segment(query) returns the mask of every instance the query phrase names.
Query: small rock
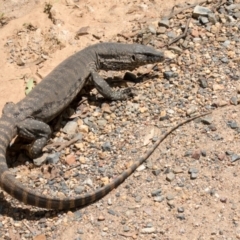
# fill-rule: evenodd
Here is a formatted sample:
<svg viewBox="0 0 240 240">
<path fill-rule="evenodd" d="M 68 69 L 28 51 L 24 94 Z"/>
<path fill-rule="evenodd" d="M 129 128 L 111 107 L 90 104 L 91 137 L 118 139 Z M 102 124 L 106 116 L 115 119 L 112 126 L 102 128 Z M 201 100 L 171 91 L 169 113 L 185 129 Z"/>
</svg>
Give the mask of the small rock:
<svg viewBox="0 0 240 240">
<path fill-rule="evenodd" d="M 192 180 L 197 178 L 198 174 L 193 172 L 193 173 L 190 174 L 190 179 L 192 179 Z"/>
<path fill-rule="evenodd" d="M 168 200 L 170 201 L 167 201 L 168 206 L 171 208 L 175 208 L 175 204 L 173 200 Z"/>
<path fill-rule="evenodd" d="M 166 27 L 162 26 L 158 28 L 157 32 L 158 34 L 162 34 L 166 32 Z"/>
<path fill-rule="evenodd" d="M 233 14 L 234 17 L 238 19 L 240 18 L 240 12 L 237 12 Z"/>
<path fill-rule="evenodd" d="M 201 117 L 201 122 L 204 124 L 208 125 L 212 124 L 213 119 L 212 118 L 211 116 L 206 116 L 202 118 Z"/>
<path fill-rule="evenodd" d="M 207 152 L 205 150 L 201 150 L 201 154 L 204 158 L 205 157 L 207 156 Z"/>
<path fill-rule="evenodd" d="M 102 146 L 103 151 L 111 151 L 112 147 L 111 148 L 111 143 L 109 142 L 105 142 Z"/>
<path fill-rule="evenodd" d="M 166 180 L 170 182 L 172 182 L 175 178 L 175 174 L 173 172 L 169 172 L 166 176 Z"/>
<path fill-rule="evenodd" d="M 156 169 L 151 172 L 156 176 L 158 176 L 160 174 L 161 170 L 160 169 Z"/>
<path fill-rule="evenodd" d="M 180 207 L 176 210 L 180 213 L 183 213 L 184 212 L 184 208 L 182 207 Z"/>
<path fill-rule="evenodd" d="M 198 81 L 200 82 L 200 86 L 203 88 L 207 88 L 208 87 L 208 83 L 206 79 L 204 78 L 202 78 Z"/>
<path fill-rule="evenodd" d="M 223 197 L 221 197 L 220 200 L 222 203 L 226 203 L 227 202 L 227 198 Z"/>
<path fill-rule="evenodd" d="M 72 165 L 76 163 L 76 159 L 74 155 L 71 154 L 69 155 L 65 158 L 65 160 L 68 165 Z"/>
<path fill-rule="evenodd" d="M 163 74 L 165 79 L 169 80 L 170 78 L 174 78 L 178 76 L 179 75 L 171 71 L 165 71 Z"/>
<path fill-rule="evenodd" d="M 214 13 L 208 13 L 208 18 L 209 22 L 211 22 L 214 26 L 217 22 L 217 21 L 216 17 Z"/>
<path fill-rule="evenodd" d="M 223 161 L 224 160 L 226 156 L 225 153 L 219 153 L 221 154 L 217 154 L 218 159 L 221 161 Z"/>
<path fill-rule="evenodd" d="M 174 195 L 170 193 L 170 195 L 169 193 L 166 197 L 167 200 L 173 200 L 174 199 Z"/>
<path fill-rule="evenodd" d="M 149 25 L 148 28 L 148 29 L 152 34 L 156 34 L 156 29 L 153 25 Z"/>
<path fill-rule="evenodd" d="M 46 240 L 47 239 L 45 235 L 46 234 L 41 234 L 39 235 L 35 236 L 34 235 L 33 240 Z"/>
<path fill-rule="evenodd" d="M 60 157 L 61 154 L 58 152 L 50 154 L 49 154 L 46 159 L 46 161 L 50 164 L 55 164 L 59 161 Z"/>
<path fill-rule="evenodd" d="M 165 59 L 166 58 L 167 58 L 171 60 L 175 59 L 175 58 L 178 56 L 171 51 L 167 50 L 164 52 Z"/>
<path fill-rule="evenodd" d="M 236 154 L 232 154 L 231 157 L 231 162 L 234 162 L 240 159 L 240 156 Z"/>
<path fill-rule="evenodd" d="M 123 231 L 126 232 L 130 231 L 130 230 L 129 226 L 124 226 Z"/>
<path fill-rule="evenodd" d="M 224 89 L 224 85 L 218 84 L 213 84 L 212 89 L 214 90 L 212 91 L 223 90 Z"/>
<path fill-rule="evenodd" d="M 105 219 L 106 218 L 102 215 L 101 214 L 98 218 L 98 221 L 104 221 Z"/>
<path fill-rule="evenodd" d="M 110 209 L 108 209 L 108 213 L 112 215 L 116 215 L 116 212 L 114 210 Z"/>
<path fill-rule="evenodd" d="M 84 186 L 78 186 L 74 188 L 75 193 L 77 194 L 81 194 L 84 190 L 85 189 Z"/>
<path fill-rule="evenodd" d="M 34 165 L 39 166 L 40 166 L 47 162 L 47 160 L 48 154 L 46 153 L 41 156 L 41 157 L 33 159 L 33 161 Z"/>
<path fill-rule="evenodd" d="M 237 122 L 233 120 L 229 120 L 228 122 L 227 120 L 227 125 L 232 129 L 237 129 L 238 127 L 238 126 Z"/>
<path fill-rule="evenodd" d="M 207 17 L 211 12 L 212 14 L 212 12 L 209 8 L 200 6 L 201 5 L 197 5 L 197 7 L 196 5 L 193 11 L 193 16 L 194 18 L 198 18 L 199 16 L 203 16 Z"/>
<path fill-rule="evenodd" d="M 160 189 L 156 189 L 158 190 L 155 190 L 151 192 L 151 196 L 155 197 L 153 196 L 159 196 L 161 194 L 162 190 Z"/>
<path fill-rule="evenodd" d="M 25 63 L 23 61 L 19 56 L 16 60 L 16 64 L 19 66 L 24 66 Z"/>
<path fill-rule="evenodd" d="M 206 24 L 210 21 L 209 20 L 207 17 L 199 17 L 199 21 L 203 24 L 205 25 Z"/>
<path fill-rule="evenodd" d="M 185 220 L 185 215 L 183 214 L 178 214 L 176 217 L 181 220 Z"/>
<path fill-rule="evenodd" d="M 224 36 L 220 36 L 218 37 L 217 37 L 216 41 L 220 42 L 224 42 L 228 39 Z"/>
<path fill-rule="evenodd" d="M 69 135 L 71 135 L 75 134 L 76 130 L 78 125 L 77 122 L 73 121 L 71 121 L 67 123 L 62 130 L 63 132 Z"/>
<path fill-rule="evenodd" d="M 237 97 L 234 96 L 230 98 L 230 103 L 233 105 L 237 105 L 238 104 L 238 100 Z"/>
<path fill-rule="evenodd" d="M 192 153 L 191 157 L 197 160 L 199 160 L 201 155 L 201 150 L 196 150 Z"/>
<path fill-rule="evenodd" d="M 189 173 L 198 173 L 200 171 L 198 169 L 194 168 L 190 168 L 188 172 Z"/>
<path fill-rule="evenodd" d="M 93 186 L 93 183 L 91 179 L 89 178 L 87 179 L 83 182 L 83 183 L 91 187 Z"/>
<path fill-rule="evenodd" d="M 182 168 L 177 166 L 177 168 L 176 166 L 173 170 L 173 173 L 178 174 L 183 172 Z"/>
<path fill-rule="evenodd" d="M 89 131 L 89 129 L 87 125 L 80 125 L 79 127 L 79 131 L 83 133 L 88 133 Z"/>
<path fill-rule="evenodd" d="M 155 196 L 153 200 L 156 202 L 162 202 L 165 198 L 162 196 L 156 196 L 156 198 Z"/>
<path fill-rule="evenodd" d="M 144 166 L 143 164 L 139 166 L 136 171 L 139 171 L 137 172 L 142 171 L 146 169 L 145 164 Z"/>
<path fill-rule="evenodd" d="M 165 18 L 161 19 L 158 23 L 159 27 L 163 26 L 164 27 L 169 28 L 170 24 L 169 19 Z"/>
<path fill-rule="evenodd" d="M 156 232 L 156 229 L 153 227 L 149 228 L 145 228 L 141 229 L 141 231 L 140 232 L 144 234 L 148 234 Z"/>
</svg>

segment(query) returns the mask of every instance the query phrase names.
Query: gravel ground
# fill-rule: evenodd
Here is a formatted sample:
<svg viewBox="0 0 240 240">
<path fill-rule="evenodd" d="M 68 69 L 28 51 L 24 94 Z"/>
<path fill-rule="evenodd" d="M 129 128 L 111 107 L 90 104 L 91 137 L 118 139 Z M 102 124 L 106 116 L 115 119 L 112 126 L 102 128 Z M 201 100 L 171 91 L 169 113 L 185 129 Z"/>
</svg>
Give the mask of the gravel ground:
<svg viewBox="0 0 240 240">
<path fill-rule="evenodd" d="M 186 9 L 174 15 L 145 22 L 133 22 L 132 27 L 121 32 L 103 41 L 137 42 L 151 45 L 158 49 L 164 49 L 168 60 L 155 66 L 149 65 L 139 68 L 134 73 L 104 72 L 100 74 L 119 87 L 129 86 L 134 87 L 136 96 L 126 101 L 116 102 L 107 102 L 94 90 L 82 92 L 82 98 L 70 106 L 59 120 L 54 123 L 55 130 L 50 144 L 58 142 L 64 143 L 76 137 L 76 141 L 71 145 L 63 149 L 53 150 L 42 158 L 32 161 L 22 153 L 10 152 L 10 165 L 18 180 L 42 194 L 60 197 L 77 195 L 91 191 L 108 183 L 141 156 L 165 132 L 188 117 L 211 110 L 212 114 L 191 122 L 179 128 L 165 140 L 146 162 L 119 187 L 102 199 L 84 208 L 71 211 L 47 211 L 27 206 L 2 193 L 0 211 L 0 239 L 9 239 L 158 239 L 240 239 L 239 219 L 240 215 L 240 191 L 238 182 L 240 153 L 239 149 L 240 117 L 239 103 L 240 95 L 239 72 L 240 48 L 240 2 L 234 0 L 218 2 L 209 0 L 199 6 Z M 38 60 L 40 67 L 52 52 L 60 51 L 64 46 L 56 39 L 54 30 L 40 35 L 36 26 L 28 25 L 23 26 L 21 31 L 9 37 L 5 45 L 8 63 L 17 66 L 28 65 L 29 59 Z M 131 79 L 135 82 L 119 83 L 119 78 Z M 62 22 L 56 14 L 52 25 Z M 24 51 L 26 36 L 30 39 L 27 43 L 28 50 Z M 186 36 L 174 42 L 185 30 Z M 173 11 L 183 9 L 186 5 L 181 5 Z M 37 38 L 41 39 L 36 43 Z"/>
</svg>

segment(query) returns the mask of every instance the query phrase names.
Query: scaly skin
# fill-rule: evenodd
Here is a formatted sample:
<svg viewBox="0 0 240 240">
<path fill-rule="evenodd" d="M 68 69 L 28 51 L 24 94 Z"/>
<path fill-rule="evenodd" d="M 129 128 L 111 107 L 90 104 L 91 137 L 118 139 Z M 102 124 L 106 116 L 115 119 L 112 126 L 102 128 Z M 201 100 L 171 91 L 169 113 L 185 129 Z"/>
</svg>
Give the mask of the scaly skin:
<svg viewBox="0 0 240 240">
<path fill-rule="evenodd" d="M 37 156 L 43 145 L 48 138 L 49 132 L 47 123 L 58 115 L 63 109 L 67 107 L 80 91 L 90 76 L 98 80 L 97 70 L 101 69 L 106 70 L 131 70 L 147 63 L 154 63 L 163 61 L 164 57 L 162 53 L 150 47 L 136 44 L 104 43 L 91 46 L 69 57 L 59 65 L 39 84 L 23 99 L 16 104 L 10 103 L 5 105 L 2 116 L 0 119 L 0 187 L 13 197 L 27 204 L 43 208 L 52 209 L 68 209 L 83 206 L 93 202 L 101 198 L 124 181 L 138 166 L 143 163 L 156 147 L 153 147 L 145 156 L 141 158 L 127 170 L 125 171 L 111 183 L 99 189 L 92 193 L 76 198 L 67 198 L 63 199 L 53 198 L 36 193 L 19 183 L 10 172 L 6 163 L 6 149 L 12 139 L 17 135 L 23 134 L 33 140 L 36 144 L 32 147 L 31 154 Z M 114 99 L 118 99 L 127 97 L 128 93 L 123 91 L 115 95 Z M 113 96 L 108 87 L 104 85 L 107 89 L 101 89 L 104 96 Z M 43 139 L 38 139 L 40 135 L 44 135 Z M 29 129 L 24 128 L 29 125 Z"/>
</svg>

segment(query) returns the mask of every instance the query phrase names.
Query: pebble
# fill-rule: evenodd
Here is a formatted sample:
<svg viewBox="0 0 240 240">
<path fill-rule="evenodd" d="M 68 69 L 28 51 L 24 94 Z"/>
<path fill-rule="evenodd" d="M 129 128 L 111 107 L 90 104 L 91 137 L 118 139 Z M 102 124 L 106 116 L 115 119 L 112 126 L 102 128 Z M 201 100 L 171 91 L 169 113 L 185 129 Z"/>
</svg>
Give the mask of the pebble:
<svg viewBox="0 0 240 240">
<path fill-rule="evenodd" d="M 184 208 L 182 207 L 178 207 L 177 210 L 179 213 L 183 213 L 184 212 Z"/>
<path fill-rule="evenodd" d="M 159 27 L 163 26 L 164 27 L 169 28 L 170 26 L 170 24 L 169 19 L 165 18 L 161 19 L 158 23 Z"/>
<path fill-rule="evenodd" d="M 153 200 L 156 202 L 161 202 L 166 198 L 163 196 L 156 196 L 156 198 L 155 196 Z"/>
<path fill-rule="evenodd" d="M 98 221 L 104 221 L 105 219 L 106 218 L 102 215 L 101 214 L 98 218 Z"/>
<path fill-rule="evenodd" d="M 153 227 L 149 227 L 151 228 L 144 228 L 140 230 L 141 233 L 146 234 L 155 233 L 156 231 L 157 230 Z"/>
<path fill-rule="evenodd" d="M 201 118 L 201 122 L 204 124 L 210 125 L 211 123 L 212 125 L 213 120 L 211 116 L 203 116 L 205 117 Z"/>
<path fill-rule="evenodd" d="M 78 123 L 75 121 L 71 121 L 67 123 L 62 130 L 63 132 L 69 135 L 74 135 L 78 126 Z"/>
<path fill-rule="evenodd" d="M 166 31 L 166 27 L 162 26 L 163 27 L 159 27 L 157 31 L 158 34 L 164 34 Z"/>
<path fill-rule="evenodd" d="M 176 167 L 174 168 L 173 169 L 173 173 L 178 174 L 183 172 L 183 169 L 180 167 Z"/>
<path fill-rule="evenodd" d="M 166 180 L 170 182 L 172 182 L 175 178 L 175 174 L 172 172 L 168 173 L 166 176 Z"/>
<path fill-rule="evenodd" d="M 240 155 L 234 154 L 232 154 L 231 157 L 231 162 L 234 162 L 240 159 Z"/>
<path fill-rule="evenodd" d="M 161 170 L 159 169 L 155 169 L 157 170 L 153 170 L 152 173 L 156 176 L 158 176 L 161 172 Z"/>
<path fill-rule="evenodd" d="M 82 183 L 85 184 L 91 187 L 93 186 L 93 183 L 91 179 L 89 178 L 87 179 Z"/>
<path fill-rule="evenodd" d="M 89 129 L 87 125 L 80 125 L 79 127 L 79 131 L 82 133 L 88 133 L 89 131 Z"/>
<path fill-rule="evenodd" d="M 194 159 L 199 160 L 201 155 L 201 150 L 197 149 L 199 150 L 195 150 L 192 154 L 191 157 Z"/>
<path fill-rule="evenodd" d="M 65 161 L 68 165 L 72 165 L 76 163 L 76 157 L 74 155 L 70 154 L 71 155 L 66 156 Z"/>
<path fill-rule="evenodd" d="M 33 161 L 34 165 L 39 167 L 40 166 L 46 163 L 47 161 L 48 153 L 47 155 L 46 153 L 41 156 L 41 157 L 33 159 Z"/>
<path fill-rule="evenodd" d="M 157 196 L 161 195 L 162 190 L 160 189 L 158 189 L 153 191 L 152 190 L 151 195 L 154 196 L 152 197 Z"/>
<path fill-rule="evenodd" d="M 60 159 L 60 155 L 62 155 L 58 152 L 57 152 L 55 153 L 54 153 L 47 155 L 46 160 L 49 164 L 54 164 L 58 163 Z"/>
<path fill-rule="evenodd" d="M 208 14 L 212 13 L 210 9 L 206 7 L 203 7 L 199 5 L 196 5 L 193 10 L 193 16 L 194 18 L 198 18 L 200 16 L 206 16 L 207 18 Z"/>
<path fill-rule="evenodd" d="M 228 122 L 227 120 L 227 125 L 232 129 L 237 129 L 238 127 L 238 125 L 236 121 L 229 120 Z"/>
<path fill-rule="evenodd" d="M 142 171 L 146 169 L 145 165 L 141 164 L 143 165 L 140 165 L 137 169 L 138 172 Z"/>
<path fill-rule="evenodd" d="M 181 220 L 185 220 L 186 219 L 184 214 L 177 214 L 177 216 L 176 217 Z"/>
<path fill-rule="evenodd" d="M 77 194 L 81 194 L 85 189 L 85 187 L 83 186 L 78 186 L 74 188 L 75 193 Z"/>
<path fill-rule="evenodd" d="M 166 199 L 169 200 L 173 200 L 174 199 L 174 195 L 170 193 L 171 194 L 167 194 Z"/>
<path fill-rule="evenodd" d="M 198 177 L 198 174 L 193 172 L 190 174 L 190 179 L 194 180 L 195 179 Z"/>
<path fill-rule="evenodd" d="M 232 96 L 230 99 L 230 102 L 231 104 L 236 106 L 237 104 L 238 106 L 238 100 L 236 96 Z"/>
<path fill-rule="evenodd" d="M 129 232 L 130 230 L 129 226 L 124 226 L 123 229 L 124 232 Z"/>
<path fill-rule="evenodd" d="M 208 83 L 206 79 L 204 78 L 202 78 L 198 81 L 200 81 L 200 86 L 203 88 L 207 88 L 208 87 Z"/>
<path fill-rule="evenodd" d="M 109 142 L 105 142 L 102 146 L 103 151 L 111 151 L 112 147 L 111 148 L 111 143 Z"/>
</svg>

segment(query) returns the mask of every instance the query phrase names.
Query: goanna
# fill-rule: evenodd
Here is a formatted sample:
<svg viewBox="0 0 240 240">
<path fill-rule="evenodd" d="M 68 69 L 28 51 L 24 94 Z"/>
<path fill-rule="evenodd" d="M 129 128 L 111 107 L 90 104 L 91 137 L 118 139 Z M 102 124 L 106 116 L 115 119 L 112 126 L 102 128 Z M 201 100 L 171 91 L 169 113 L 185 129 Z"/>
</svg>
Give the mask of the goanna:
<svg viewBox="0 0 240 240">
<path fill-rule="evenodd" d="M 101 78 L 97 72 L 99 70 L 132 70 L 142 65 L 164 61 L 164 54 L 151 47 L 137 44 L 105 43 L 100 43 L 88 47 L 80 51 L 69 57 L 60 64 L 35 87 L 27 96 L 17 103 L 8 103 L 4 106 L 0 123 L 0 187 L 13 197 L 27 204 L 43 208 L 52 209 L 68 209 L 86 205 L 96 200 L 101 198 L 125 180 L 141 163 L 138 161 L 131 167 L 107 185 L 98 189 L 94 192 L 75 198 L 53 198 L 39 194 L 26 187 L 16 180 L 9 170 L 6 161 L 6 150 L 11 140 L 17 135 L 30 140 L 31 142 L 28 153 L 33 158 L 39 157 L 42 153 L 42 149 L 46 144 L 51 135 L 51 129 L 47 123 L 61 113 L 63 109 L 67 107 L 80 91 L 90 77 L 98 91 L 105 97 L 112 100 L 120 100 L 128 98 L 132 94 L 129 88 L 118 91 L 113 91 L 107 83 Z"/>
</svg>

